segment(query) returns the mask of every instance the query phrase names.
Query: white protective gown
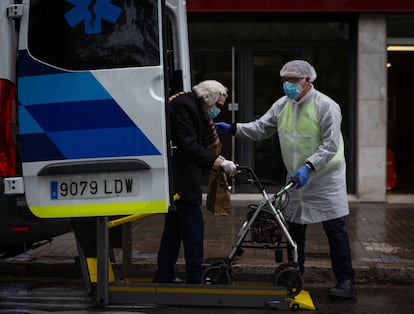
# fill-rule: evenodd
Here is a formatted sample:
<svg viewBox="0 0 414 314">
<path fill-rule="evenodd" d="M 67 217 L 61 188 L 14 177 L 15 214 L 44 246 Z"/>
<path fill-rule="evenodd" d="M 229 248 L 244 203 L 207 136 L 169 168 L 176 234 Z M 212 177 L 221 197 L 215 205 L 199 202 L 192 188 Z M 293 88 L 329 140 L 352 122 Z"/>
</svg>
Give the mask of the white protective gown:
<svg viewBox="0 0 414 314">
<path fill-rule="evenodd" d="M 341 114 L 339 105 L 327 96 L 312 87 L 311 90 L 299 101 L 291 100 L 285 96 L 276 101 L 272 106 L 260 119 L 247 123 L 237 123 L 236 136 L 258 141 L 272 136 L 277 132 L 279 137 L 283 159 L 287 172 L 287 181 L 292 173 L 309 161 L 314 165 L 316 171 L 312 171 L 306 185 L 299 189 L 293 188 L 289 190 L 289 203 L 284 213 L 288 221 L 303 224 L 317 223 L 345 216 L 349 214 L 346 184 L 346 166 L 344 156 L 343 138 L 341 132 Z"/>
</svg>

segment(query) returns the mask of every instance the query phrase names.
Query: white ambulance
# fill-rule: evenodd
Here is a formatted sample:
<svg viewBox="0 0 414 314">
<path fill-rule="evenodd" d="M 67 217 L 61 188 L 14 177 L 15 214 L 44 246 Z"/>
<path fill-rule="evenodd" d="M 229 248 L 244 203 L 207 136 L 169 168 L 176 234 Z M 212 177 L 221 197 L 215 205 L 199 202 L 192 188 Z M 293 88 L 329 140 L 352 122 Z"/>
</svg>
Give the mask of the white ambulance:
<svg viewBox="0 0 414 314">
<path fill-rule="evenodd" d="M 167 100 L 170 93 L 190 89 L 188 42 L 185 0 L 0 0 L 0 128 L 0 162 L 1 200 L 19 196 L 37 218 L 81 217 L 160 213 L 166 213 L 171 203 L 168 163 L 170 152 L 168 134 Z"/>
</svg>

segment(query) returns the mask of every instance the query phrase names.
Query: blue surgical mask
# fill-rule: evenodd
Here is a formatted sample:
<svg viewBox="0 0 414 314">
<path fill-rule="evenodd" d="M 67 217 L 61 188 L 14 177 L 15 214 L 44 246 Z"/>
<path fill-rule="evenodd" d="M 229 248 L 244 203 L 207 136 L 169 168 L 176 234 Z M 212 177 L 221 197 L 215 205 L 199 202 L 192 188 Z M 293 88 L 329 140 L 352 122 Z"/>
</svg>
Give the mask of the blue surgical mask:
<svg viewBox="0 0 414 314">
<path fill-rule="evenodd" d="M 204 112 L 204 115 L 206 119 L 211 120 L 209 119 L 214 119 L 216 117 L 220 114 L 221 110 L 214 105 L 214 106 L 207 111 Z"/>
<path fill-rule="evenodd" d="M 283 89 L 287 97 L 293 100 L 297 98 L 301 93 L 302 91 L 302 87 L 298 84 L 300 83 L 295 83 L 285 82 L 283 85 Z"/>
</svg>

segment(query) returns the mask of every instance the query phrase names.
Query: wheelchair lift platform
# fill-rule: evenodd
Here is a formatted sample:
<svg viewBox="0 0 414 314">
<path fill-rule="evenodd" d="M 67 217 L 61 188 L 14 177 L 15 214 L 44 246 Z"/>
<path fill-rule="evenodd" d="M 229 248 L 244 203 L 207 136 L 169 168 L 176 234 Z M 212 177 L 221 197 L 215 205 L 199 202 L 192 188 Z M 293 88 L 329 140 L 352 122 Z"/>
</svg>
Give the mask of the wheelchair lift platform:
<svg viewBox="0 0 414 314">
<path fill-rule="evenodd" d="M 115 221 L 109 222 L 107 217 L 96 217 L 96 227 L 96 255 L 86 254 L 84 248 L 85 236 L 75 230 L 81 269 L 88 295 L 95 297 L 97 306 L 122 305 L 127 306 L 142 305 L 223 307 L 258 308 L 270 308 L 278 310 L 316 310 L 309 292 L 302 290 L 295 296 L 290 295 L 285 287 L 275 287 L 272 274 L 248 274 L 234 273 L 230 284 L 196 284 L 174 283 L 152 283 L 152 274 L 139 271 L 139 265 L 131 264 L 131 229 L 130 222 L 141 218 L 138 216 L 122 222 L 122 236 L 123 264 L 115 264 L 110 255 L 109 234 L 108 229 L 118 225 Z"/>
<path fill-rule="evenodd" d="M 301 309 L 312 310 L 316 309 L 313 303 L 309 292 L 302 290 L 296 297 L 289 297 L 286 290 L 282 287 L 241 285 L 217 285 L 189 284 L 176 284 L 129 282 L 124 281 L 111 283 L 108 287 L 108 300 L 109 304 L 123 304 L 146 305 L 150 304 L 159 305 L 191 306 L 228 307 L 267 308 L 281 310 L 297 310 Z"/>
</svg>

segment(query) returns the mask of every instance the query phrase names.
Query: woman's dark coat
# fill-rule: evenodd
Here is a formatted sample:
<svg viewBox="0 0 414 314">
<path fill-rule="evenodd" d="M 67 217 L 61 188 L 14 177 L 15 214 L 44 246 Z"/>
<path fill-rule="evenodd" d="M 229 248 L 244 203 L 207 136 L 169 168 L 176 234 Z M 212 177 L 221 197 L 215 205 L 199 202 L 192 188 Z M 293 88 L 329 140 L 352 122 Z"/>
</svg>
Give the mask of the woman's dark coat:
<svg viewBox="0 0 414 314">
<path fill-rule="evenodd" d="M 188 93 L 176 97 L 170 104 L 170 120 L 172 145 L 176 147 L 173 151 L 172 156 L 172 163 L 174 190 L 174 194 L 179 192 L 181 196 L 180 202 L 201 206 L 202 200 L 202 193 L 201 189 L 202 181 L 202 172 L 211 170 L 216 159 L 217 155 L 206 149 L 206 145 L 204 137 L 210 128 L 207 120 L 204 116 L 199 99 L 192 93 Z"/>
</svg>

